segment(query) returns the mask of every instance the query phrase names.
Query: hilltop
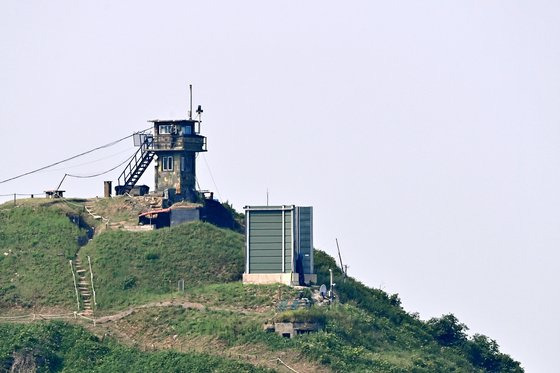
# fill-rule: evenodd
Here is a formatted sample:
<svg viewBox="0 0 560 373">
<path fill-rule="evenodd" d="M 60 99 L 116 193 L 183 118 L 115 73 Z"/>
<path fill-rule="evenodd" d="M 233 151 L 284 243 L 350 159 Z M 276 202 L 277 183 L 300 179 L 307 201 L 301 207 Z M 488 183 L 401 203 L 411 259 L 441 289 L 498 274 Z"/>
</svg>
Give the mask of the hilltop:
<svg viewBox="0 0 560 373">
<path fill-rule="evenodd" d="M 318 249 L 315 253 L 315 264 L 319 283 L 328 283 L 329 268 L 334 269 L 335 281 L 338 285 L 337 302 L 329 306 L 316 304 L 307 309 L 281 311 L 278 306 L 299 297 L 312 298 L 311 289 L 300 290 L 280 285 L 257 286 L 240 284 L 244 260 L 244 239 L 242 234 L 205 223 L 189 223 L 155 231 L 131 232 L 109 227 L 85 213 L 86 200 L 37 200 L 22 201 L 18 207 L 8 204 L 0 206 L 0 316 L 4 321 L 0 326 L 0 372 L 23 367 L 45 371 L 193 371 L 289 371 L 286 365 L 300 372 L 347 371 L 366 372 L 523 372 L 520 364 L 499 351 L 498 345 L 488 337 L 477 335 L 469 337 L 465 326 L 451 314 L 425 321 L 404 310 L 397 295 L 370 288 L 352 278 L 344 279 L 333 258 Z M 25 315 L 71 315 L 77 308 L 70 263 L 77 255 L 84 264 L 91 260 L 97 300 L 94 310 L 96 325 L 85 319 L 69 316 L 63 321 L 34 321 Z M 276 321 L 314 322 L 320 326 L 320 331 L 287 339 L 263 329 L 265 323 Z M 184 280 L 184 291 L 178 291 L 178 280 Z"/>
</svg>

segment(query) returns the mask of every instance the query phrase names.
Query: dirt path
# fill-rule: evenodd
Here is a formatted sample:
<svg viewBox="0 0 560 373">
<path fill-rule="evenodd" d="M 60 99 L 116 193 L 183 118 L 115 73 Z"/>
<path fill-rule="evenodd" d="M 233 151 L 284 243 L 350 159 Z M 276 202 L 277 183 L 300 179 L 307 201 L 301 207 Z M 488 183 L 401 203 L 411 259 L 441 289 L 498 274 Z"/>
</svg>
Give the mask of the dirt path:
<svg viewBox="0 0 560 373">
<path fill-rule="evenodd" d="M 87 318 L 93 322 L 88 322 L 85 326 L 88 330 L 103 339 L 108 336 L 115 338 L 121 343 L 147 351 L 171 349 L 180 352 L 195 352 L 216 355 L 231 359 L 242 361 L 256 366 L 269 368 L 281 372 L 298 372 L 302 373 L 331 372 L 328 368 L 307 359 L 301 351 L 291 350 L 274 351 L 267 346 L 260 343 L 229 346 L 218 339 L 210 336 L 182 337 L 175 334 L 170 335 L 165 332 L 155 334 L 137 325 L 128 323 L 123 320 L 137 311 L 145 309 L 161 307 L 181 307 L 185 309 L 198 310 L 230 311 L 246 314 L 253 313 L 249 311 L 229 308 L 209 307 L 201 303 L 177 300 L 168 300 L 148 303 L 130 308 L 113 314 L 97 318 Z M 0 318 L 0 322 L 18 323 L 51 320 L 57 318 L 54 313 L 47 319 L 36 313 L 24 320 L 19 316 Z M 76 319 L 69 314 L 60 312 L 60 316 L 70 322 L 77 322 L 83 325 L 85 320 L 80 318 Z M 288 365 L 291 369 L 283 365 Z"/>
<path fill-rule="evenodd" d="M 102 324 L 113 321 L 117 321 L 126 317 L 132 314 L 137 310 L 156 307 L 169 307 L 180 306 L 186 309 L 194 309 L 198 310 L 209 309 L 200 303 L 196 303 L 183 301 L 170 300 L 172 301 L 167 301 L 153 302 L 138 306 L 132 307 L 126 310 L 119 312 L 115 314 L 102 317 L 94 319 L 96 324 Z"/>
</svg>

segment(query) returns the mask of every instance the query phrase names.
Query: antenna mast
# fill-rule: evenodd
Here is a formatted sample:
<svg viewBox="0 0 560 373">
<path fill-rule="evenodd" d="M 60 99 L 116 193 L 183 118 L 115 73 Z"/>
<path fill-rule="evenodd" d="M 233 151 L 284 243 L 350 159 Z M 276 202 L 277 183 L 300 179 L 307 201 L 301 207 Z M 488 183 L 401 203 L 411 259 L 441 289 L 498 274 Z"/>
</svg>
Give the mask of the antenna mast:
<svg viewBox="0 0 560 373">
<path fill-rule="evenodd" d="M 190 98 L 189 115 L 189 120 L 192 120 L 192 84 L 189 84 Z"/>
</svg>

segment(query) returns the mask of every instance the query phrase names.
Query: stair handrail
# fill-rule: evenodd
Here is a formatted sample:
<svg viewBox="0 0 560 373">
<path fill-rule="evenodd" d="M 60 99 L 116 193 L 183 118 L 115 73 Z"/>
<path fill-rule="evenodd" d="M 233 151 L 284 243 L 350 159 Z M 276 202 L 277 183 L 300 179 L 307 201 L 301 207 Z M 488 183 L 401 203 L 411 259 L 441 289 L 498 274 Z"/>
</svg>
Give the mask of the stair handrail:
<svg viewBox="0 0 560 373">
<path fill-rule="evenodd" d="M 134 163 L 134 170 L 142 160 L 144 158 L 144 154 L 153 146 L 153 135 L 146 135 L 144 141 L 139 148 L 135 153 L 130 162 L 125 167 L 123 171 L 118 178 L 118 185 L 126 185 L 129 177 L 133 172 L 132 164 Z M 127 173 L 127 169 L 130 169 L 130 172 Z"/>
<path fill-rule="evenodd" d="M 74 272 L 72 260 L 69 260 L 69 263 L 71 268 L 73 279 L 75 289 L 78 312 L 80 311 L 79 293 L 78 292 L 76 280 L 75 274 Z"/>
<path fill-rule="evenodd" d="M 91 283 L 93 298 L 93 303 L 95 307 L 97 306 L 96 299 L 96 294 L 94 286 L 93 278 L 93 274 L 90 257 L 89 255 L 87 256 L 88 260 L 89 267 L 90 273 Z"/>
</svg>

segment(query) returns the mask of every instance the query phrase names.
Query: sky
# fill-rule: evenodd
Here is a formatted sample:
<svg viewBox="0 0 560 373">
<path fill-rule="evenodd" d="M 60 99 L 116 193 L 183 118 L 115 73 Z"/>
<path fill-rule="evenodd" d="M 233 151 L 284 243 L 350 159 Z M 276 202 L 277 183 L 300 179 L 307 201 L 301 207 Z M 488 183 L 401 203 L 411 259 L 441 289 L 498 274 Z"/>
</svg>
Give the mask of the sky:
<svg viewBox="0 0 560 373">
<path fill-rule="evenodd" d="M 200 188 L 212 190 L 240 210 L 246 205 L 265 204 L 268 189 L 271 204 L 313 205 L 315 246 L 335 256 L 337 237 L 350 274 L 368 285 L 399 294 L 405 309 L 426 319 L 453 312 L 472 332 L 488 335 L 529 372 L 557 371 L 556 353 L 560 350 L 560 271 L 560 193 L 560 3 L 556 1 L 287 1 L 277 2 L 241 1 L 184 2 L 180 1 L 3 1 L 0 5 L 0 129 L 4 158 L 0 173 L 0 181 L 121 138 L 150 126 L 147 120 L 186 118 L 188 107 L 188 84 L 194 84 L 194 104 L 204 108 L 202 131 L 208 138 L 208 152 L 197 159 Z M 0 184 L 0 195 L 34 193 L 56 188 L 64 174 L 91 175 L 117 166 L 135 151 L 131 138 L 114 146 L 30 176 Z M 91 179 L 66 178 L 61 188 L 74 197 L 103 196 L 103 180 L 116 180 L 122 168 Z M 153 187 L 152 169 L 140 181 Z"/>
</svg>

